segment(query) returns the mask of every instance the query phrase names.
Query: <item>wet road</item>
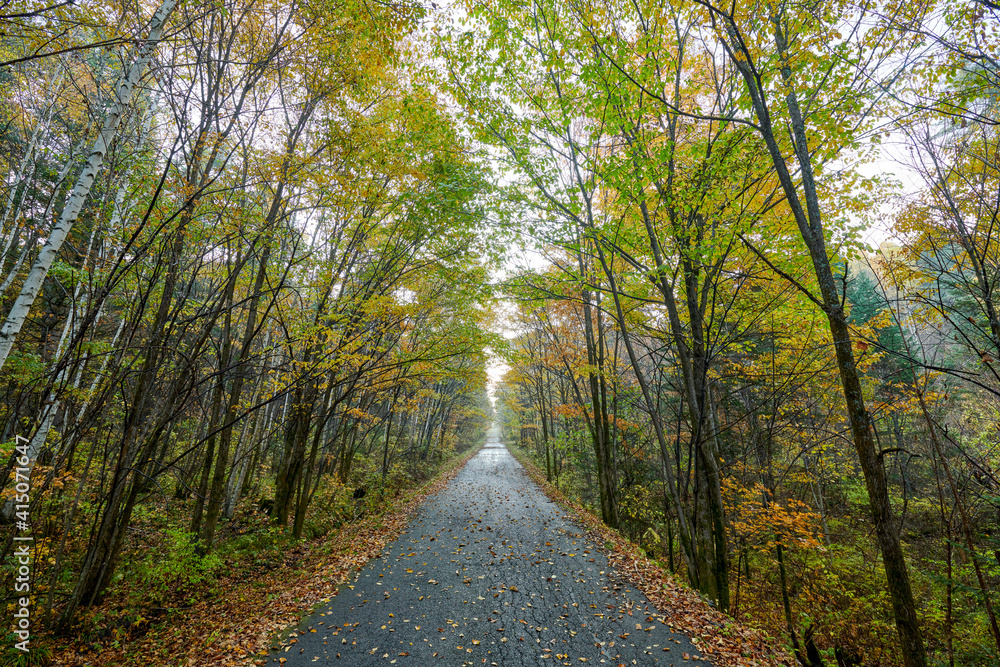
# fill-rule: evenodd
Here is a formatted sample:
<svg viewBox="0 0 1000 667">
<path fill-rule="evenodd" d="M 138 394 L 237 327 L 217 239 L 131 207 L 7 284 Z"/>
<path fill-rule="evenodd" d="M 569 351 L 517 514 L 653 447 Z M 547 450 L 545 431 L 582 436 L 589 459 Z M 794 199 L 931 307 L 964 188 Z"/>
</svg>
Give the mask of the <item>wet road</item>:
<svg viewBox="0 0 1000 667">
<path fill-rule="evenodd" d="M 562 513 L 527 476 L 520 465 L 502 445 L 492 439 L 447 486 L 422 506 L 404 533 L 361 571 L 352 588 L 342 587 L 339 594 L 300 625 L 288 649 L 272 653 L 267 664 L 282 662 L 291 667 L 320 664 L 367 665 L 542 665 L 594 663 L 620 665 L 706 665 L 688 639 L 651 618 L 655 611 L 643 595 L 614 575 L 607 562 L 579 527 L 560 517 Z"/>
</svg>

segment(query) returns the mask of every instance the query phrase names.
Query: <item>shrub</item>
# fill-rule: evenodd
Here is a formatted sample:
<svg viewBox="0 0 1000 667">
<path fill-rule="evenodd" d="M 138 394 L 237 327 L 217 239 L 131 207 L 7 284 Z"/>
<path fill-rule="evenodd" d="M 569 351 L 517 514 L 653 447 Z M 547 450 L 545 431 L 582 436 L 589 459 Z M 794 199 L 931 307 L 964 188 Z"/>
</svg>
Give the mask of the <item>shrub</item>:
<svg viewBox="0 0 1000 667">
<path fill-rule="evenodd" d="M 199 544 L 190 533 L 175 526 L 169 526 L 165 532 L 162 551 L 152 551 L 138 564 L 137 573 L 139 580 L 147 581 L 149 592 L 161 598 L 169 591 L 181 592 L 214 579 L 214 574 L 223 564 L 221 557 L 213 552 L 201 554 Z"/>
</svg>

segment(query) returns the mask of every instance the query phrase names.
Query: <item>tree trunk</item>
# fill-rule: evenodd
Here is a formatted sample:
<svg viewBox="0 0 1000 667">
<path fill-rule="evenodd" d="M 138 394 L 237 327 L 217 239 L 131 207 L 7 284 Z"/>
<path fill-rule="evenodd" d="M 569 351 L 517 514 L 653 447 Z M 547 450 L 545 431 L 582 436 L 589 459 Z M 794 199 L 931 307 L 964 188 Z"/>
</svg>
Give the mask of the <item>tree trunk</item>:
<svg viewBox="0 0 1000 667">
<path fill-rule="evenodd" d="M 276 477 L 275 496 L 270 515 L 271 520 L 282 526 L 287 525 L 288 513 L 292 508 L 295 490 L 305 462 L 305 446 L 311 426 L 315 389 L 315 382 L 309 382 L 306 386 L 297 388 L 291 401 L 290 413 L 285 432 L 284 449 Z"/>
<path fill-rule="evenodd" d="M 760 133 L 767 147 L 783 190 L 811 259 L 822 297 L 809 296 L 823 309 L 829 323 L 854 443 L 865 479 L 872 516 L 881 552 L 900 643 L 901 653 L 906 667 L 926 667 L 927 660 L 904 555 L 889 499 L 886 476 L 879 450 L 873 434 L 853 353 L 850 331 L 837 289 L 826 247 L 819 198 L 815 182 L 805 123 L 800 110 L 792 72 L 787 63 L 788 53 L 786 37 L 781 31 L 779 18 L 772 15 L 776 52 L 782 62 L 781 69 L 795 152 L 801 172 L 801 196 L 777 141 L 766 99 L 767 92 L 762 86 L 753 68 L 754 56 L 745 50 L 743 37 L 730 16 L 717 12 L 712 17 L 722 19 L 728 40 L 725 45 L 735 66 L 743 78 L 757 118 Z"/>
<path fill-rule="evenodd" d="M 102 168 L 105 156 L 132 99 L 135 88 L 149 63 L 162 35 L 166 23 L 178 0 L 164 0 L 152 18 L 148 37 L 141 42 L 135 62 L 115 89 L 115 100 L 110 109 L 101 130 L 92 147 L 86 164 L 68 198 L 60 217 L 39 254 L 22 287 L 21 292 L 12 306 L 0 333 L 0 368 L 2 368 L 48 272 L 86 202 L 95 179 Z"/>
</svg>

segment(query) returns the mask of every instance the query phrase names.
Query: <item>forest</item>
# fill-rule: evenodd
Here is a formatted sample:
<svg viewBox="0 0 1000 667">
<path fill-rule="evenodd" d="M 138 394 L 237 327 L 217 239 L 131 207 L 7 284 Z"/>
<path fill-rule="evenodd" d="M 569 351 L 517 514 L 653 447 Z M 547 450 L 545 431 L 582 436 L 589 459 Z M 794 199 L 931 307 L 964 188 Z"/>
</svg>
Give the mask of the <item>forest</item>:
<svg viewBox="0 0 1000 667">
<path fill-rule="evenodd" d="M 1000 6 L 987 0 L 458 0 L 448 3 L 377 0 L 161 0 L 9 0 L 0 11 L 0 414 L 3 661 L 57 665 L 67 645 L 127 652 L 131 630 L 156 635 L 198 606 L 227 598 L 227 585 L 282 567 L 280 554 L 312 544 L 350 552 L 352 529 L 390 514 L 481 444 L 491 424 L 558 489 L 629 540 L 717 611 L 768 636 L 804 667 L 985 666 L 1000 663 L 1000 239 Z M 32 653 L 17 650 L 21 596 L 30 589 Z M 17 559 L 30 540 L 30 568 Z"/>
</svg>

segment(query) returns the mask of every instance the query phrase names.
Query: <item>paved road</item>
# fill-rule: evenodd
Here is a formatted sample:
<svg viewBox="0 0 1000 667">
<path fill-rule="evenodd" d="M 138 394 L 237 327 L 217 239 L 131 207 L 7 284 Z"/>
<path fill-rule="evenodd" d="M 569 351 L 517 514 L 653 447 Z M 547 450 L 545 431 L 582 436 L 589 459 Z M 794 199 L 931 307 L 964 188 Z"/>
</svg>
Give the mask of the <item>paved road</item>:
<svg viewBox="0 0 1000 667">
<path fill-rule="evenodd" d="M 422 506 L 405 532 L 362 570 L 352 589 L 345 586 L 331 602 L 303 621 L 290 648 L 270 655 L 270 665 L 286 658 L 288 667 L 337 663 L 351 667 L 373 665 L 576 665 L 585 662 L 619 665 L 708 665 L 693 658 L 699 652 L 685 637 L 648 618 L 654 610 L 643 595 L 616 577 L 603 557 L 579 527 L 561 518 L 561 512 L 531 480 L 504 446 L 493 440 L 440 492 Z"/>
</svg>

